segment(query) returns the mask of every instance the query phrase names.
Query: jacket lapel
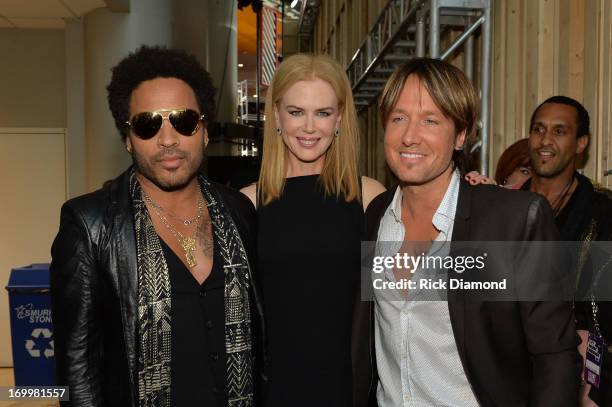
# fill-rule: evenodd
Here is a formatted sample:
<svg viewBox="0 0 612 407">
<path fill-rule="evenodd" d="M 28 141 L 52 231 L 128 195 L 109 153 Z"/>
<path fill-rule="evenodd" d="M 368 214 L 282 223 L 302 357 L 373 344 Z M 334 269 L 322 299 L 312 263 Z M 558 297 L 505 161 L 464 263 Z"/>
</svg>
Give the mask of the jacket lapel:
<svg viewBox="0 0 612 407">
<path fill-rule="evenodd" d="M 376 365 L 374 337 L 374 301 L 362 302 L 362 287 L 360 283 L 355 303 L 353 318 L 353 328 L 351 342 L 351 350 L 353 365 L 353 394 L 355 407 L 365 407 L 376 405 L 375 397 L 378 380 Z M 400 186 L 396 185 L 381 194 L 372 201 L 365 212 L 365 240 L 373 242 L 377 241 L 381 219 L 392 200 L 396 190 Z"/>
<path fill-rule="evenodd" d="M 118 296 L 120 304 L 124 338 L 130 374 L 131 388 L 136 389 L 135 377 L 137 370 L 137 356 L 135 338 L 137 333 L 136 323 L 138 314 L 137 301 L 138 279 L 135 234 L 134 228 L 133 211 L 129 191 L 129 169 L 121 177 L 119 182 L 113 184 L 111 194 L 111 211 L 113 218 L 113 225 L 114 231 L 111 244 L 114 248 L 111 252 L 115 254 L 115 266 L 112 270 L 117 273 L 116 280 L 118 284 Z M 139 400 L 134 393 L 135 399 Z"/>
<path fill-rule="evenodd" d="M 370 241 L 376 241 L 378 237 L 378 233 L 381 220 L 394 197 L 396 191 L 399 185 L 390 188 L 381 194 L 371 202 L 366 211 L 365 216 L 365 240 Z"/>
<path fill-rule="evenodd" d="M 453 252 L 454 246 L 453 242 L 470 241 L 469 221 L 471 212 L 472 189 L 464 180 L 460 180 L 460 185 L 456 213 L 454 222 L 451 246 L 451 255 Z M 470 380 L 469 370 L 467 364 L 465 344 L 465 300 L 456 296 L 457 295 L 450 292 L 448 294 L 448 304 L 451 323 L 459 355 L 467 377 Z"/>
</svg>

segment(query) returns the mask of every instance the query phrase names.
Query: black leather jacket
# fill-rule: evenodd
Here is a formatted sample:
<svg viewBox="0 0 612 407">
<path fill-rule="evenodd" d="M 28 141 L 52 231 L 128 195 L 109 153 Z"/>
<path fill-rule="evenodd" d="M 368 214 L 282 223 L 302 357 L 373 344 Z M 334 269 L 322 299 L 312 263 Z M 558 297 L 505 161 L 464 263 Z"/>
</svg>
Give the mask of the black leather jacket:
<svg viewBox="0 0 612 407">
<path fill-rule="evenodd" d="M 68 201 L 62 206 L 59 232 L 52 246 L 51 289 L 55 354 L 57 369 L 57 384 L 69 386 L 70 400 L 65 406 L 137 406 L 137 353 L 135 336 L 137 332 L 137 271 L 136 248 L 132 206 L 129 191 L 129 170 L 105 188 Z M 236 224 L 246 249 L 252 272 L 255 265 L 255 211 L 248 198 L 219 184 L 214 184 Z M 252 274 L 252 299 L 255 364 L 254 381 L 262 372 L 264 333 L 261 301 L 256 288 L 256 280 Z"/>
</svg>

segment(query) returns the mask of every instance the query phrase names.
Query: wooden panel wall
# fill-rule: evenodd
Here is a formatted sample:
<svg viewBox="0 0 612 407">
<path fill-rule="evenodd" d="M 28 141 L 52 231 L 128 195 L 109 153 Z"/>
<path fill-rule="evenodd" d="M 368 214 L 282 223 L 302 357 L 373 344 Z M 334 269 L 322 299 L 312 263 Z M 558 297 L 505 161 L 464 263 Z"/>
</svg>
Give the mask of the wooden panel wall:
<svg viewBox="0 0 612 407">
<path fill-rule="evenodd" d="M 527 137 L 530 115 L 539 103 L 550 96 L 558 94 L 566 95 L 581 101 L 590 113 L 592 138 L 584 170 L 588 176 L 606 185 L 611 183 L 602 173 L 612 165 L 608 159 L 610 153 L 611 115 L 610 99 L 612 88 L 610 80 L 612 71 L 612 31 L 611 16 L 612 4 L 606 0 L 497 0 L 494 4 L 493 109 L 493 140 L 491 150 L 493 165 L 506 146 L 523 137 Z"/>
<path fill-rule="evenodd" d="M 498 157 L 508 145 L 521 138 L 527 137 L 530 116 L 535 107 L 547 97 L 557 94 L 567 95 L 581 101 L 590 113 L 592 138 L 584 170 L 588 176 L 608 186 L 612 186 L 612 176 L 603 178 L 603 172 L 612 166 L 612 145 L 609 140 L 612 129 L 612 2 L 608 0 L 493 0 L 493 37 L 491 129 L 490 158 L 490 173 L 494 172 Z M 324 0 L 315 29 L 315 51 L 332 55 L 346 67 L 387 2 L 383 0 Z M 371 107 L 364 113 L 367 117 L 361 119 L 361 129 L 365 132 L 361 167 L 369 174 L 384 182 L 388 178 L 384 165 L 382 151 L 381 127 L 376 118 L 376 109 Z M 459 54 L 452 62 L 461 67 L 462 59 Z M 475 63 L 475 81 L 479 76 L 479 65 Z M 476 49 L 478 53 L 480 46 L 477 40 Z"/>
<path fill-rule="evenodd" d="M 314 36 L 315 52 L 324 53 L 331 55 L 344 65 L 347 66 L 355 52 L 360 46 L 385 5 L 387 4 L 387 0 L 322 0 L 320 10 L 314 30 Z"/>
<path fill-rule="evenodd" d="M 375 22 L 384 6 L 388 4 L 386 0 L 322 0 L 320 11 L 314 31 L 315 52 L 329 54 L 346 67 L 350 62 L 357 49 L 361 46 L 367 34 Z M 358 118 L 361 135 L 361 155 L 360 168 L 363 174 L 371 176 L 383 182 L 389 182 L 390 175 L 387 169 L 382 142 L 383 131 L 378 119 L 375 106 L 372 106 Z M 336 14 L 331 14 L 333 10 Z"/>
</svg>

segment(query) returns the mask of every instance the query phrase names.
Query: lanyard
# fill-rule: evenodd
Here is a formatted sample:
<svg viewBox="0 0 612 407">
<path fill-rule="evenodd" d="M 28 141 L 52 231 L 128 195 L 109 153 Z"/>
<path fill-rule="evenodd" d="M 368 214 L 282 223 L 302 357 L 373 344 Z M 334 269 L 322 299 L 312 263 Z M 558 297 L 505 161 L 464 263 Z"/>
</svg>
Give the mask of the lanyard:
<svg viewBox="0 0 612 407">
<path fill-rule="evenodd" d="M 598 320 L 598 306 L 595 299 L 593 292 L 591 290 L 591 307 L 593 318 L 593 323 L 596 333 L 599 337 L 603 339 L 603 336 L 601 332 L 600 327 Z M 597 286 L 600 278 L 602 270 L 609 264 L 612 262 L 612 256 L 610 256 L 606 262 L 599 268 L 595 276 L 593 283 L 593 290 Z"/>
</svg>

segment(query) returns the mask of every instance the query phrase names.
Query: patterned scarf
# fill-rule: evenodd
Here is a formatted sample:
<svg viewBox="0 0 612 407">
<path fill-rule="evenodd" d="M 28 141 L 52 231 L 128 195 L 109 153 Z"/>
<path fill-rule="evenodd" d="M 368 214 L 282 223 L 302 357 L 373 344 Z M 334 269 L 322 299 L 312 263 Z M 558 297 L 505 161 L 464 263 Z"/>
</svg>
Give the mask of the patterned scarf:
<svg viewBox="0 0 612 407">
<path fill-rule="evenodd" d="M 130 193 L 133 206 L 137 248 L 138 296 L 138 387 L 140 407 L 171 407 L 171 289 L 167 265 L 159 239 L 143 200 L 140 186 L 133 170 L 130 176 Z M 218 243 L 225 277 L 224 299 L 225 319 L 226 387 L 229 407 L 251 407 L 253 400 L 251 321 L 249 298 L 250 281 L 248 259 L 238 230 L 222 200 L 211 184 L 203 176 L 198 176 L 198 181 L 210 215 L 214 237 Z"/>
</svg>

